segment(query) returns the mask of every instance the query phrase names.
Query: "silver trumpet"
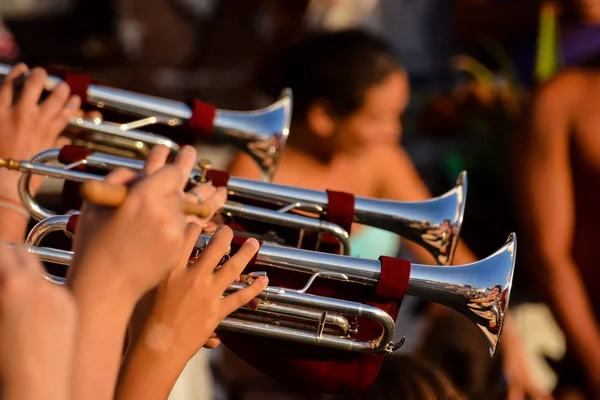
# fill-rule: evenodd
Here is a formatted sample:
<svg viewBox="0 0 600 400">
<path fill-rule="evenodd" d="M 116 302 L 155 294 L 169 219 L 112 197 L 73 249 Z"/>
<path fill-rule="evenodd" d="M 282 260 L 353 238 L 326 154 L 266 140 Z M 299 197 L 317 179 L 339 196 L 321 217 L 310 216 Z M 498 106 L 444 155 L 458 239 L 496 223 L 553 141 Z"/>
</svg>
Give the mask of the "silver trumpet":
<svg viewBox="0 0 600 400">
<path fill-rule="evenodd" d="M 391 231 L 422 246 L 432 254 L 438 264 L 443 265 L 451 264 L 459 238 L 466 203 L 467 173 L 462 171 L 454 188 L 441 196 L 420 202 L 400 202 L 359 197 L 355 198 L 355 222 Z M 334 236 L 342 246 L 341 254 L 350 255 L 349 233 L 338 225 L 325 221 L 294 214 L 289 211 L 300 210 L 321 214 L 326 214 L 328 199 L 326 192 L 312 190 L 256 181 L 234 177 L 230 177 L 227 185 L 229 193 L 243 198 L 268 202 L 281 208 L 273 210 L 228 201 L 221 212 L 227 214 L 263 222 L 276 224 L 301 230 L 298 246 L 300 246 L 305 229 Z M 68 165 L 63 168 L 44 165 L 58 160 L 60 149 L 51 149 L 37 154 L 30 161 L 0 160 L 0 167 L 18 170 L 27 173 L 19 180 L 19 192 L 21 200 L 34 219 L 40 220 L 56 214 L 37 204 L 29 192 L 30 173 L 81 182 L 92 179 L 103 180 L 102 176 L 73 170 L 80 165 L 110 170 L 119 167 L 124 167 L 139 171 L 143 169 L 144 161 L 100 153 L 94 153 L 79 161 Z M 206 179 L 207 169 L 193 170 L 189 182 L 196 183 Z"/>
<path fill-rule="evenodd" d="M 165 145 L 175 152 L 179 149 L 178 145 L 168 138 L 138 130 L 136 129 L 156 124 L 165 124 L 169 126 L 189 125 L 196 115 L 202 115 L 202 123 L 189 127 L 203 135 L 212 134 L 227 138 L 256 161 L 261 171 L 261 178 L 265 181 L 270 181 L 275 171 L 288 136 L 292 110 L 292 92 L 288 87 L 282 91 L 278 100 L 266 108 L 250 111 L 240 111 L 220 110 L 209 104 L 197 102 L 199 108 L 194 108 L 185 103 L 94 84 L 89 84 L 85 101 L 101 109 L 105 108 L 141 118 L 124 124 L 118 124 L 75 118 L 70 121 L 70 126 L 94 132 L 88 139 L 95 144 L 99 144 L 102 151 L 119 149 L 143 156 L 150 147 L 159 144 Z M 45 83 L 45 89 L 50 91 L 61 82 L 61 78 L 49 75 Z M 0 63 L 0 77 L 4 78 L 13 68 L 9 65 Z M 98 149 L 94 144 L 88 146 Z"/>
<path fill-rule="evenodd" d="M 308 280 L 302 289 L 287 289 L 269 286 L 259 297 L 263 300 L 256 313 L 246 308 L 224 321 L 220 328 L 236 332 L 295 341 L 343 350 L 363 352 L 390 353 L 397 349 L 403 342 L 393 343 L 394 321 L 388 314 L 376 308 L 359 303 L 310 295 L 306 293 L 317 278 L 350 282 L 372 286 L 377 285 L 381 271 L 380 261 L 263 244 L 257 255 L 255 266 L 280 268 L 307 274 Z M 491 358 L 496 354 L 504 325 L 511 291 L 516 254 L 516 235 L 512 233 L 504 246 L 488 257 L 475 263 L 451 268 L 435 266 L 412 264 L 406 294 L 452 308 L 465 316 L 476 324 L 488 341 Z M 71 263 L 74 252 L 39 247 L 43 238 L 51 232 L 67 229 L 68 216 L 57 216 L 41 222 L 32 230 L 26 241 L 28 251 L 36 255 L 43 261 L 66 265 Z M 350 321 L 346 317 L 364 317 L 378 321 L 383 328 L 383 335 L 368 342 L 357 342 L 352 337 L 361 329 L 354 320 Z M 200 236 L 196 247 L 200 252 L 210 240 L 209 236 Z M 53 282 L 62 283 L 63 279 L 47 274 L 47 278 Z M 230 292 L 243 288 L 244 284 L 234 284 L 229 287 Z M 305 321 L 286 324 L 285 317 L 292 317 L 296 320 Z"/>
<path fill-rule="evenodd" d="M 56 213 L 39 205 L 29 191 L 31 176 L 34 174 L 77 182 L 83 182 L 91 180 L 104 180 L 103 176 L 70 169 L 83 164 L 88 165 L 85 161 L 63 167 L 44 165 L 48 162 L 57 162 L 59 149 L 50 149 L 33 157 L 31 161 L 0 160 L 0 168 L 5 167 L 25 172 L 21 177 L 18 184 L 20 198 L 25 208 L 35 220 L 40 221 L 56 215 Z M 264 223 L 270 223 L 303 231 L 307 230 L 317 232 L 321 235 L 328 234 L 333 236 L 340 245 L 340 253 L 350 255 L 350 240 L 348 232 L 338 225 L 333 223 L 305 216 L 288 213 L 282 213 L 254 206 L 229 201 L 220 209 L 220 213 L 235 217 L 240 217 Z M 302 246 L 303 235 L 300 235 L 297 246 Z M 124 157 L 123 160 L 132 160 Z M 93 153 L 98 156 L 101 153 Z M 116 156 L 101 155 L 109 157 Z"/>
</svg>

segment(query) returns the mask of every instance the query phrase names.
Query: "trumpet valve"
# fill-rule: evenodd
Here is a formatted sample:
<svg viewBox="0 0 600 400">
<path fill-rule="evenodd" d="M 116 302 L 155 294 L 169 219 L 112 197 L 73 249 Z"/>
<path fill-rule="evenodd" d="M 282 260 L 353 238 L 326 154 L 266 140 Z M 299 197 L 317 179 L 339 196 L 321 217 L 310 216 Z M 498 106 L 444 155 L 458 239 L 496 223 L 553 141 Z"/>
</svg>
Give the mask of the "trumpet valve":
<svg viewBox="0 0 600 400">
<path fill-rule="evenodd" d="M 198 166 L 201 171 L 201 175 L 196 179 L 201 183 L 208 183 L 209 181 L 208 177 L 207 176 L 208 172 L 213 169 L 213 166 L 211 161 L 206 159 L 200 159 L 197 164 Z"/>
</svg>

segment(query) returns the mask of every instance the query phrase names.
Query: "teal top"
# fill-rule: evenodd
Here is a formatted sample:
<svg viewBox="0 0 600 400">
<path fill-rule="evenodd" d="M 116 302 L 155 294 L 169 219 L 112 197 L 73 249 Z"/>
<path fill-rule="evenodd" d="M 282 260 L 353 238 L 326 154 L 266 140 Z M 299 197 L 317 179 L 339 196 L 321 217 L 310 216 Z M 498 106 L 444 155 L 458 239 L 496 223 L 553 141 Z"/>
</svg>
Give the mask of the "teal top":
<svg viewBox="0 0 600 400">
<path fill-rule="evenodd" d="M 395 257 L 398 253 L 400 246 L 400 237 L 392 232 L 368 226 L 363 226 L 359 232 L 351 235 L 350 239 L 351 249 L 351 256 L 369 259 L 378 259 L 381 255 Z"/>
</svg>

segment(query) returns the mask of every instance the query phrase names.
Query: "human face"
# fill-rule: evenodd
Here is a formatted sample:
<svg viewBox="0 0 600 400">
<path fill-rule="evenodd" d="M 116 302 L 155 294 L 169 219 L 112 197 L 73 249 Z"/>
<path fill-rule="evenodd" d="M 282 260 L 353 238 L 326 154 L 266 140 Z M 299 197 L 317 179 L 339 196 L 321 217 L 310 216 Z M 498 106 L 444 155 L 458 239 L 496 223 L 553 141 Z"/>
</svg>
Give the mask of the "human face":
<svg viewBox="0 0 600 400">
<path fill-rule="evenodd" d="M 370 88 L 365 92 L 362 106 L 350 115 L 339 119 L 336 124 L 336 136 L 339 148 L 351 152 L 364 150 L 366 148 L 383 144 L 398 145 L 401 134 L 401 117 L 409 101 L 409 85 L 406 75 L 403 71 L 395 71 L 380 83 Z"/>
</svg>

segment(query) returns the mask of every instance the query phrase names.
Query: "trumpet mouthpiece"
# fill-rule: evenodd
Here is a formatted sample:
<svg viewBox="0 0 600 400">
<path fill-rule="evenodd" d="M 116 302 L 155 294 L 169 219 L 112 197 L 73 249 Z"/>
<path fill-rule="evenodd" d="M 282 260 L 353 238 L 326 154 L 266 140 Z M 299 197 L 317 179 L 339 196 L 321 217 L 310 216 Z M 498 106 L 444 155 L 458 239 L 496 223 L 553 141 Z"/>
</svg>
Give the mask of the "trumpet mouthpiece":
<svg viewBox="0 0 600 400">
<path fill-rule="evenodd" d="M 11 170 L 19 170 L 20 166 L 20 162 L 16 160 L 1 158 L 0 159 L 0 168 L 5 168 Z"/>
</svg>

